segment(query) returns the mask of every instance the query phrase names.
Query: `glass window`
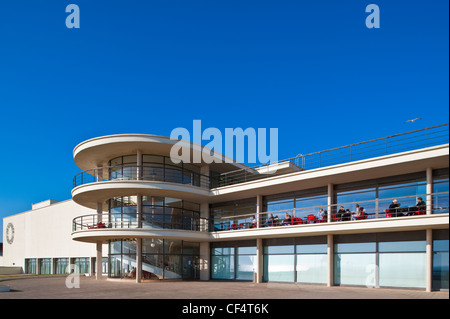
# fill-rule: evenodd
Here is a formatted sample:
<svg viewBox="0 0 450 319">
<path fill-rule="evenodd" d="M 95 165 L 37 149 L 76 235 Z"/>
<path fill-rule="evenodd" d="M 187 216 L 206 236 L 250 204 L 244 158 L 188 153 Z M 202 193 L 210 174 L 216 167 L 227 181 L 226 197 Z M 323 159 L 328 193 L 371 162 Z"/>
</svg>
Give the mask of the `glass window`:
<svg viewBox="0 0 450 319">
<path fill-rule="evenodd" d="M 425 288 L 426 284 L 426 253 L 379 253 L 379 283 L 381 287 L 400 287 L 421 288 Z"/>
<path fill-rule="evenodd" d="M 304 245 L 298 245 L 296 246 L 296 250 L 297 254 L 312 254 L 316 253 L 321 254 L 326 254 L 327 252 L 327 244 L 310 244 L 306 245 L 302 244 Z"/>
<path fill-rule="evenodd" d="M 424 241 L 396 241 L 392 242 L 380 242 L 379 245 L 379 252 L 404 252 L 415 251 L 424 252 L 426 249 L 426 242 Z"/>
<path fill-rule="evenodd" d="M 284 245 L 280 246 L 265 246 L 264 249 L 264 254 L 294 254 L 294 245 Z"/>
<path fill-rule="evenodd" d="M 297 260 L 296 262 L 297 282 L 302 283 L 308 283 L 327 284 L 328 264 L 327 254 L 302 254 L 296 256 Z"/>
<path fill-rule="evenodd" d="M 368 252 L 376 252 L 376 243 L 374 242 L 370 242 L 364 243 L 339 243 L 335 245 L 335 252 L 338 253 L 349 253 Z"/>
<path fill-rule="evenodd" d="M 375 268 L 376 262 L 376 253 L 339 253 L 335 254 L 334 263 L 334 280 L 336 285 L 367 285 L 373 279 L 371 271 Z"/>
<path fill-rule="evenodd" d="M 212 269 L 211 278 L 214 279 L 230 279 L 230 280 L 234 279 L 234 274 L 235 272 L 234 267 L 235 263 L 234 259 L 234 255 L 213 255 L 211 259 L 212 265 Z"/>
<path fill-rule="evenodd" d="M 264 255 L 264 280 L 267 281 L 290 282 L 294 282 L 294 261 L 295 255 Z"/>
</svg>

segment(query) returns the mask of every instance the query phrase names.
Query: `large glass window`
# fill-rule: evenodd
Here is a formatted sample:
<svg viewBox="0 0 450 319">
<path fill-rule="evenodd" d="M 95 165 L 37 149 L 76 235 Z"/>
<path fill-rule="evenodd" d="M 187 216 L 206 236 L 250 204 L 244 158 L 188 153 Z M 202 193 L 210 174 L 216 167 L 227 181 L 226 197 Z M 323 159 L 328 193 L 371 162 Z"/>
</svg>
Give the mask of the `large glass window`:
<svg viewBox="0 0 450 319">
<path fill-rule="evenodd" d="M 36 264 L 36 259 L 34 258 L 30 258 L 32 259 L 25 259 L 25 273 L 28 274 L 35 274 L 37 273 Z"/>
<path fill-rule="evenodd" d="M 199 279 L 199 270 L 198 266 L 199 262 L 200 243 L 188 242 L 180 240 L 156 239 L 143 239 L 142 242 L 143 247 L 142 252 L 143 260 L 142 264 L 143 278 L 148 279 L 154 278 L 165 279 L 176 279 L 180 278 L 189 279 Z"/>
<path fill-rule="evenodd" d="M 51 274 L 52 268 L 51 270 L 52 263 L 51 258 L 42 258 L 44 259 L 39 259 L 40 267 L 40 274 L 45 275 Z"/>
<path fill-rule="evenodd" d="M 136 240 L 112 240 L 109 244 L 109 277 L 122 278 L 135 278 L 136 274 Z"/>
<path fill-rule="evenodd" d="M 375 236 L 372 235 L 362 236 L 339 235 L 341 236 L 335 236 L 335 243 L 334 248 L 335 252 L 334 261 L 334 281 L 336 285 L 368 285 L 371 278 L 370 272 L 376 264 L 376 241 Z"/>
<path fill-rule="evenodd" d="M 197 231 L 201 230 L 200 215 L 200 205 L 178 199 L 152 196 L 142 196 L 142 228 L 156 228 L 193 230 Z M 134 228 L 138 226 L 137 215 L 137 206 L 138 196 L 125 196 L 110 199 L 109 202 L 110 223 L 112 228 Z"/>
<path fill-rule="evenodd" d="M 253 280 L 256 267 L 256 247 L 254 241 L 243 241 L 245 242 L 220 243 L 211 245 L 211 262 L 212 266 L 211 273 L 211 278 L 214 279 L 239 280 Z"/>
<path fill-rule="evenodd" d="M 449 290 L 449 234 L 448 230 L 434 230 L 433 233 L 433 288 L 435 290 Z"/>
<path fill-rule="evenodd" d="M 214 230 L 227 230 L 234 229 L 251 228 L 255 226 L 252 221 L 254 216 L 256 219 L 256 198 L 241 200 L 237 201 L 215 204 L 211 205 L 210 210 L 210 214 Z"/>
<path fill-rule="evenodd" d="M 309 283 L 326 284 L 327 282 L 328 261 L 327 256 L 327 244 L 314 244 L 304 243 L 306 244 L 297 245 L 296 248 L 296 273 L 297 277 L 296 281 L 300 283 Z"/>
<path fill-rule="evenodd" d="M 84 273 L 89 273 L 89 264 L 90 266 L 89 258 L 75 258 L 74 263 L 75 261 L 75 264 L 78 268 L 79 273 L 83 274 Z"/>
<path fill-rule="evenodd" d="M 67 274 L 68 272 L 69 258 L 56 258 L 55 261 L 55 274 Z"/>
</svg>

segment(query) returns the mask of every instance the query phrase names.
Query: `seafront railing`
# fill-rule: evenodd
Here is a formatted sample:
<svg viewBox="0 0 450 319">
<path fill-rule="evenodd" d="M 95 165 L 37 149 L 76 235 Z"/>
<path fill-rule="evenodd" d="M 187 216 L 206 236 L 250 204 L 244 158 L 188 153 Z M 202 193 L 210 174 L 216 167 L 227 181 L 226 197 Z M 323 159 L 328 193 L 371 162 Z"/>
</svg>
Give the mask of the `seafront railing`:
<svg viewBox="0 0 450 319">
<path fill-rule="evenodd" d="M 376 219 L 391 219 L 404 217 L 426 215 L 428 210 L 431 214 L 438 214 L 449 213 L 449 192 L 438 192 L 436 193 L 408 196 L 342 203 L 334 204 L 329 206 L 325 205 L 269 211 L 258 213 L 236 215 L 232 216 L 225 216 L 211 220 L 211 227 L 212 231 L 222 231 L 257 228 L 290 226 L 342 222 L 353 222 Z M 424 206 L 417 206 L 417 198 L 422 197 L 425 201 Z M 390 206 L 395 199 L 400 206 L 396 208 L 390 208 Z M 357 204 L 363 213 L 357 214 L 356 209 Z M 432 198 L 430 203 L 426 201 L 427 196 Z M 341 206 L 345 209 L 341 212 L 338 210 Z M 318 213 L 320 209 L 324 210 L 322 214 Z"/>
</svg>

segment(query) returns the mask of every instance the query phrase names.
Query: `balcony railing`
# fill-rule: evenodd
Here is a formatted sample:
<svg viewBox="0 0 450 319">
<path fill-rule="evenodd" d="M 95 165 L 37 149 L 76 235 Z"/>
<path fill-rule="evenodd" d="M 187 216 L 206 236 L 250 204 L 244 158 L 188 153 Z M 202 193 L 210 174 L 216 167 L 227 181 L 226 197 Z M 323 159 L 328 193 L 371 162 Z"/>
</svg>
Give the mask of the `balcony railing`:
<svg viewBox="0 0 450 319">
<path fill-rule="evenodd" d="M 425 215 L 428 209 L 434 214 L 449 213 L 449 192 L 431 193 L 432 199 L 430 203 L 426 203 L 427 194 L 383 199 L 334 204 L 330 206 L 331 210 L 330 221 L 332 223 L 350 221 L 359 221 L 375 219 L 392 219 L 410 216 Z M 214 220 L 211 228 L 215 231 L 220 231 L 272 227 L 278 227 L 299 225 L 328 223 L 328 205 L 310 207 L 287 209 L 260 213 L 259 216 L 256 214 L 249 214 L 225 217 Z M 393 200 L 397 200 L 402 203 L 400 207 L 396 209 L 388 209 Z M 421 196 L 425 201 L 425 206 L 421 207 L 416 207 L 416 199 Z M 357 215 L 354 209 L 357 203 L 364 212 L 364 214 Z M 325 215 L 320 217 L 318 212 L 321 207 L 324 211 Z M 338 212 L 340 206 L 344 206 L 344 214 Z"/>
<path fill-rule="evenodd" d="M 142 214 L 141 222 L 139 223 L 136 214 L 105 213 L 100 216 L 97 214 L 85 215 L 77 217 L 73 219 L 72 227 L 72 231 L 112 229 L 172 229 L 194 231 L 206 232 L 209 230 L 208 226 L 209 224 L 208 219 L 190 215 L 179 216 L 168 219 L 166 214 Z"/>
<path fill-rule="evenodd" d="M 204 175 L 185 169 L 173 167 L 150 165 L 125 165 L 100 167 L 84 171 L 76 175 L 73 179 L 73 188 L 85 184 L 106 181 L 155 181 L 175 183 L 194 186 L 209 189 L 210 185 L 210 181 L 209 176 Z"/>
<path fill-rule="evenodd" d="M 380 138 L 331 149 L 298 156 L 280 161 L 270 164 L 277 164 L 287 162 L 291 162 L 303 170 L 308 170 L 371 158 L 386 155 L 392 154 L 449 143 L 449 123 L 444 124 L 422 129 Z M 241 169 L 220 174 L 214 182 L 214 186 L 217 187 L 266 178 L 272 176 L 269 174 L 258 173 L 256 169 L 261 169 L 268 165 L 262 165 L 251 168 L 254 169 Z"/>
</svg>

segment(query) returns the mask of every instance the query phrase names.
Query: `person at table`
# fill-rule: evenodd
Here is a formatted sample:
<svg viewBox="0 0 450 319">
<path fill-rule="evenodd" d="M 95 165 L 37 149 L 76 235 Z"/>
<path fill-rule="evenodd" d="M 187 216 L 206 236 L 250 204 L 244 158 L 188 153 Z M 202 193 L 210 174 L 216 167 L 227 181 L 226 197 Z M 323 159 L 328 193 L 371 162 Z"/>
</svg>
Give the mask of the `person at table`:
<svg viewBox="0 0 450 319">
<path fill-rule="evenodd" d="M 416 206 L 410 207 L 409 209 L 408 216 L 415 215 L 416 212 L 425 212 L 427 209 L 427 205 L 423 199 L 421 198 L 423 197 L 418 197 Z"/>
<path fill-rule="evenodd" d="M 426 210 L 426 205 L 425 201 L 423 201 L 422 197 L 419 197 L 416 206 L 418 210 L 422 211 Z"/>
<path fill-rule="evenodd" d="M 403 216 L 403 214 L 398 212 L 398 208 L 399 208 L 401 204 L 399 203 L 398 203 L 397 199 L 394 199 L 392 203 L 389 206 L 389 213 L 392 214 L 394 215 L 392 216 Z"/>
<path fill-rule="evenodd" d="M 325 214 L 324 210 L 321 207 L 316 215 L 316 219 L 319 220 L 324 220 Z"/>
<path fill-rule="evenodd" d="M 283 221 L 283 225 L 290 225 L 291 223 L 291 216 L 287 213 L 285 213 L 285 217 Z"/>
<path fill-rule="evenodd" d="M 336 216 L 339 220 L 343 220 L 341 219 L 345 216 L 346 212 L 343 206 L 340 206 L 339 210 L 337 211 Z"/>
<path fill-rule="evenodd" d="M 252 216 L 252 218 L 250 224 L 250 228 L 256 228 L 257 226 L 257 221 L 255 217 L 256 216 Z"/>
<path fill-rule="evenodd" d="M 269 217 L 265 223 L 266 227 L 269 226 L 274 226 L 274 224 L 276 221 L 276 220 L 272 213 L 271 213 Z"/>
<path fill-rule="evenodd" d="M 354 220 L 357 220 L 362 219 L 365 213 L 365 211 L 364 207 L 360 207 L 359 204 L 356 204 L 355 207 L 355 211 L 353 217 Z"/>
</svg>

